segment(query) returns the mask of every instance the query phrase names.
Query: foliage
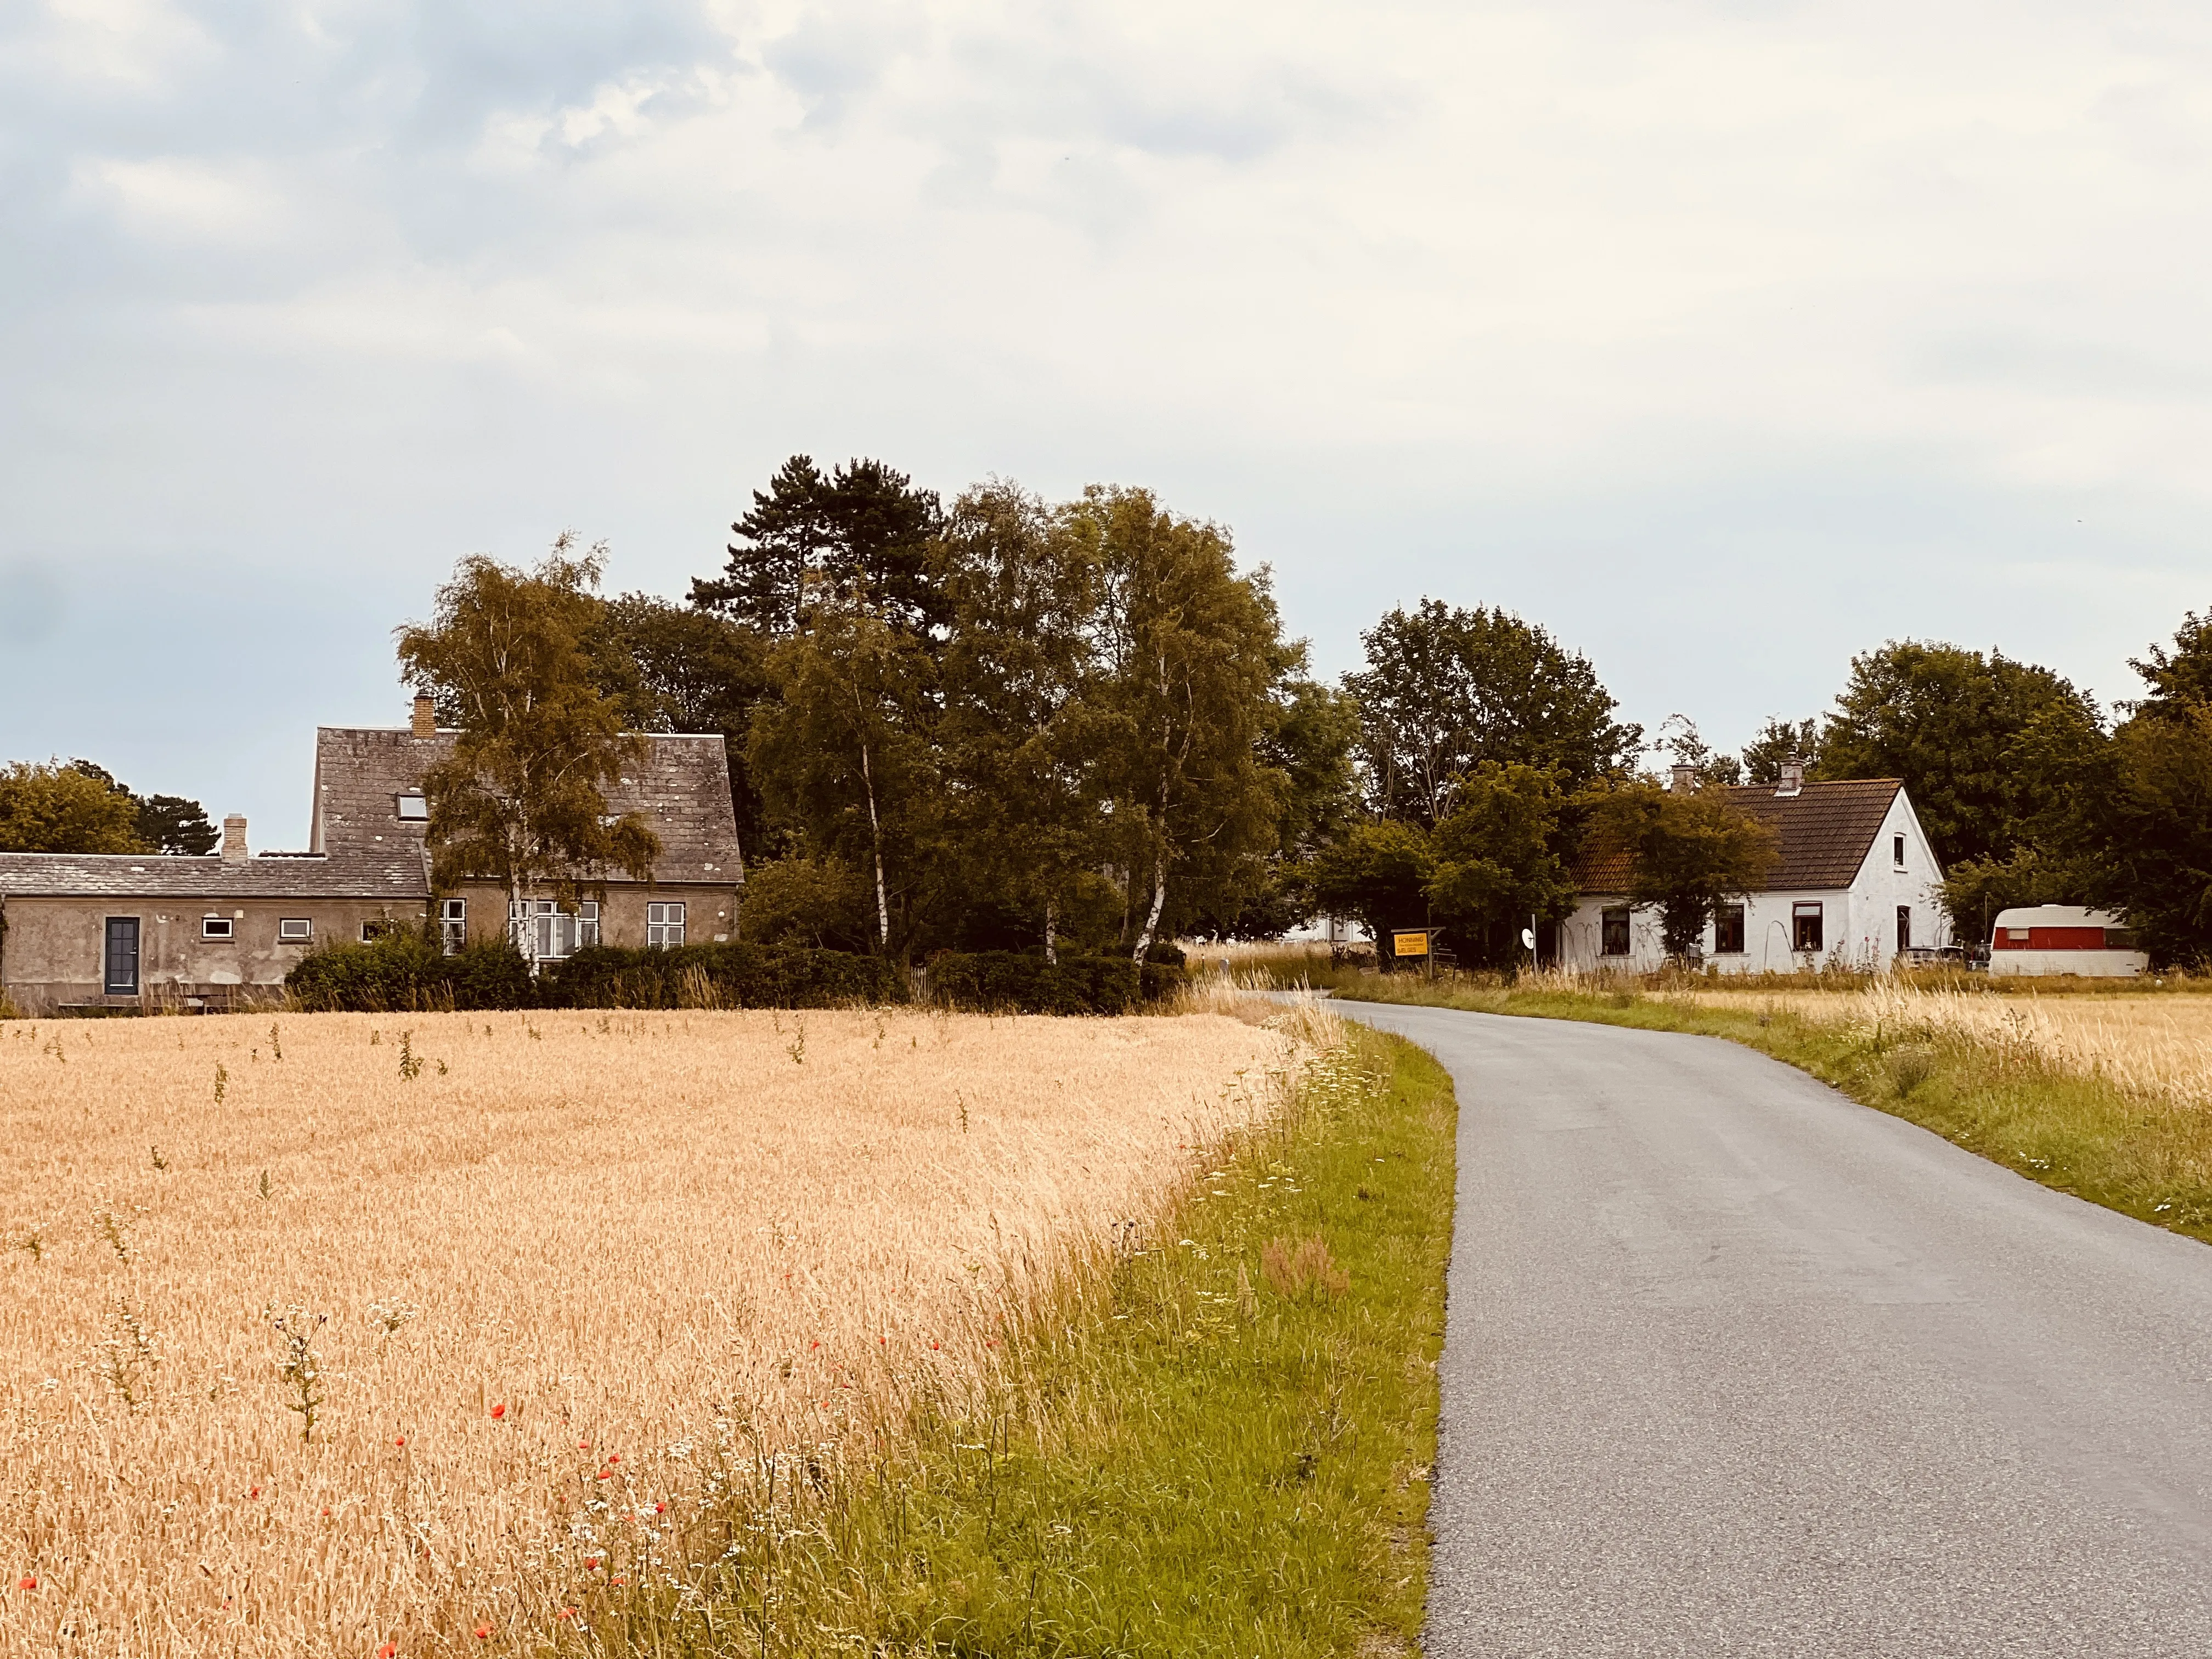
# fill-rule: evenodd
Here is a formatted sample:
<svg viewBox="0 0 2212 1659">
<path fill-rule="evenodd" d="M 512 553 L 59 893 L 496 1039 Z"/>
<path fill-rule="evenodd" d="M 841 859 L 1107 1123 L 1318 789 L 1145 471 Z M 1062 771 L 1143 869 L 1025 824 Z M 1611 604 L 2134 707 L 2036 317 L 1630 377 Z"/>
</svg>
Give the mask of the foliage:
<svg viewBox="0 0 2212 1659">
<path fill-rule="evenodd" d="M 946 952 L 932 957 L 927 965 L 931 1000 L 963 1009 L 1055 1015 L 1123 1014 L 1166 997 L 1182 980 L 1182 975 L 1165 964 L 1137 964 L 1122 957 L 1062 956 L 1056 961 L 1008 951 L 965 953 Z"/>
<path fill-rule="evenodd" d="M 1389 960 L 1390 936 L 1395 929 L 1425 925 L 1429 918 L 1429 884 L 1435 873 L 1436 857 L 1428 833 L 1419 824 L 1397 819 L 1355 824 L 1342 839 L 1319 853 L 1310 863 L 1310 878 L 1316 903 L 1332 915 L 1355 918 L 1367 929 L 1381 959 Z"/>
<path fill-rule="evenodd" d="M 1446 813 L 1453 781 L 1486 760 L 1555 769 L 1571 791 L 1632 766 L 1642 744 L 1641 728 L 1613 721 L 1614 703 L 1586 659 L 1563 647 L 1543 629 L 1503 611 L 1481 606 L 1469 611 L 1425 599 L 1412 613 L 1395 608 L 1364 635 L 1367 667 L 1346 677 L 1345 687 L 1358 701 L 1363 725 L 1361 748 L 1370 805 L 1377 814 L 1432 825 Z"/>
<path fill-rule="evenodd" d="M 755 1007 L 807 1008 L 895 1004 L 908 1000 L 905 976 L 881 957 L 793 946 L 763 947 L 732 942 L 653 950 L 589 947 L 540 970 L 537 1000 L 548 1007 Z"/>
<path fill-rule="evenodd" d="M 1680 960 L 1692 952 L 1720 904 L 1759 890 L 1778 851 L 1772 828 L 1736 810 L 1720 788 L 1668 789 L 1641 778 L 1601 793 L 1592 800 L 1591 834 L 1595 846 L 1625 854 L 1629 860 L 1626 894 L 1633 906 L 1655 906 L 1660 910 L 1663 950 L 1669 959 Z"/>
<path fill-rule="evenodd" d="M 1735 787 L 1744 782 L 1743 763 L 1736 757 L 1716 751 L 1705 742 L 1693 720 L 1680 713 L 1670 714 L 1662 723 L 1654 748 L 1670 756 L 1673 766 L 1687 766 L 1700 782 Z"/>
<path fill-rule="evenodd" d="M 929 544 L 937 532 L 940 510 L 935 493 L 912 489 L 910 477 L 874 459 L 854 459 L 825 475 L 805 455 L 793 455 L 778 471 L 766 492 L 753 492 L 754 508 L 731 526 L 738 541 L 729 547 L 724 576 L 693 581 L 690 600 L 696 608 L 720 613 L 772 638 L 802 629 L 811 606 L 823 600 L 867 610 L 900 630 L 924 636 L 945 621 L 942 593 L 929 576 Z"/>
<path fill-rule="evenodd" d="M 2009 856 L 1967 860 L 1948 866 L 1940 889 L 1941 900 L 1961 945 L 1988 945 L 1996 915 L 2004 909 L 2022 906 L 2081 903 L 2096 878 L 2094 872 L 2055 856 L 2035 845 L 2018 847 Z"/>
<path fill-rule="evenodd" d="M 2125 720 L 2113 736 L 2109 791 L 2097 802 L 2102 878 L 2093 889 L 2096 896 L 2118 904 L 2141 931 L 2146 947 L 2157 962 L 2198 964 L 2212 959 L 2212 702 L 2162 698 Z"/>
<path fill-rule="evenodd" d="M 750 866 L 738 911 L 738 929 L 746 942 L 759 945 L 797 944 L 820 949 L 865 951 L 873 933 L 868 885 L 860 872 L 832 855 L 795 854 Z"/>
<path fill-rule="evenodd" d="M 435 885 L 447 891 L 469 877 L 497 882 L 513 902 L 548 884 L 572 898 L 582 878 L 615 866 L 645 879 L 660 848 L 656 836 L 635 812 L 611 818 L 603 793 L 636 745 L 623 736 L 621 708 L 597 688 L 585 643 L 597 619 L 596 586 L 604 562 L 604 544 L 579 555 L 574 536 L 564 532 L 537 569 L 526 573 L 477 555 L 465 558 L 438 593 L 434 621 L 400 628 L 398 649 L 405 679 L 436 698 L 441 714 L 459 729 L 451 751 L 423 773 Z"/>
<path fill-rule="evenodd" d="M 1953 646 L 1897 641 L 1853 658 L 1850 677 L 1821 735 L 1817 775 L 1831 779 L 1894 777 L 1901 779 L 1942 862 L 2003 857 L 2033 837 L 2053 791 L 2094 760 L 2103 737 L 2100 716 L 2092 700 L 2051 670 Z"/>
<path fill-rule="evenodd" d="M 286 975 L 286 987 L 299 1006 L 313 1012 L 482 1011 L 532 1006 L 537 998 L 528 963 L 507 941 L 474 943 L 447 957 L 435 939 L 422 930 L 402 927 L 366 942 L 342 941 L 322 945 L 301 958 Z"/>
<path fill-rule="evenodd" d="M 1522 959 L 1518 933 L 1532 921 L 1560 921 L 1574 910 L 1575 887 L 1563 852 L 1563 823 L 1569 805 L 1554 772 L 1547 769 L 1485 761 L 1461 779 L 1449 814 L 1437 825 L 1431 838 L 1432 869 L 1425 891 L 1458 960 L 1471 966 L 1504 967 Z"/>
<path fill-rule="evenodd" d="M 136 830 L 139 839 L 164 855 L 205 855 L 216 851 L 221 835 L 199 802 L 174 795 L 157 794 L 138 799 Z"/>
<path fill-rule="evenodd" d="M 139 802 L 99 769 L 82 762 L 65 764 L 57 760 L 44 765 L 18 762 L 0 767 L 0 852 L 99 854 L 146 853 L 150 845 L 139 835 Z"/>
<path fill-rule="evenodd" d="M 1771 786 L 1779 782 L 1782 763 L 1793 760 L 1806 763 L 1809 773 L 1817 769 L 1820 758 L 1819 722 L 1810 718 L 1794 722 L 1770 715 L 1756 737 L 1740 753 L 1744 783 Z"/>
</svg>

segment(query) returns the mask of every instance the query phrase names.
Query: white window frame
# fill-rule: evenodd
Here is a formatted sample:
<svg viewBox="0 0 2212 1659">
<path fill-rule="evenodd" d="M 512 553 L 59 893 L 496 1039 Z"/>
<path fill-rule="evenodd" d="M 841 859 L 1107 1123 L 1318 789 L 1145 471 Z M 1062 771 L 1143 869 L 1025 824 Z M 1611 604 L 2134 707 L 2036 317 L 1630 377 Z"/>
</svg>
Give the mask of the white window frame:
<svg viewBox="0 0 2212 1659">
<path fill-rule="evenodd" d="M 1906 838 L 1902 833 L 1893 836 L 1893 868 L 1901 871 L 1906 868 Z"/>
<path fill-rule="evenodd" d="M 203 916 L 201 938 L 204 940 L 232 941 L 235 939 L 236 934 L 235 921 L 233 917 L 209 914 Z"/>
<path fill-rule="evenodd" d="M 428 822 L 429 811 L 426 796 L 418 791 L 399 793 L 395 798 L 395 816 L 403 822 Z M 409 811 L 410 804 L 419 804 L 420 811 Z"/>
<path fill-rule="evenodd" d="M 581 900 L 574 910 L 564 909 L 556 900 L 535 900 L 510 904 L 510 933 L 524 957 L 538 963 L 564 960 L 577 951 L 600 943 L 599 904 Z"/>
<path fill-rule="evenodd" d="M 440 901 L 439 920 L 441 950 L 445 956 L 455 955 L 466 943 L 467 901 L 463 898 L 444 898 Z"/>
<path fill-rule="evenodd" d="M 1792 904 L 1790 945 L 1794 954 L 1813 956 L 1826 950 L 1824 901 L 1796 901 Z M 1800 944 L 1801 923 L 1810 921 L 1818 936 L 1814 944 L 1809 946 Z"/>
<path fill-rule="evenodd" d="M 647 949 L 667 949 L 682 947 L 685 942 L 688 915 L 687 905 L 683 902 L 655 902 L 647 905 Z"/>
<path fill-rule="evenodd" d="M 296 942 L 312 940 L 313 934 L 313 919 L 299 918 L 285 918 L 279 921 L 278 936 L 281 942 Z"/>
</svg>

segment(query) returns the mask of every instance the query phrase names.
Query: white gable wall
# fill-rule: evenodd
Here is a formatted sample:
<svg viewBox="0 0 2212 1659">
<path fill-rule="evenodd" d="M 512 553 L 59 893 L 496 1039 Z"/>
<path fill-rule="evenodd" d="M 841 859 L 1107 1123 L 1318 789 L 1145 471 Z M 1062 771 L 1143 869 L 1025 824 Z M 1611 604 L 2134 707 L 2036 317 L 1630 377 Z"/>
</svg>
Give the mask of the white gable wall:
<svg viewBox="0 0 2212 1659">
<path fill-rule="evenodd" d="M 1701 942 L 1705 964 L 1727 973 L 1792 972 L 1835 961 L 1862 970 L 1885 971 L 1895 959 L 1897 910 L 1908 906 L 1911 915 L 1911 939 L 1916 948 L 1951 944 L 1948 919 L 1936 897 L 1941 868 L 1904 791 L 1899 790 L 1850 885 L 1844 889 L 1765 891 L 1750 895 L 1746 902 L 1744 949 L 1741 954 L 1717 952 L 1714 928 L 1709 924 Z M 1561 965 L 1580 972 L 1605 969 L 1637 973 L 1654 971 L 1664 964 L 1660 916 L 1655 907 L 1629 911 L 1630 950 L 1625 957 L 1602 951 L 1604 913 L 1626 903 L 1617 897 L 1585 894 L 1560 928 Z M 1823 951 L 1814 957 L 1793 951 L 1795 906 L 1802 901 L 1822 906 Z M 1902 866 L 1896 857 L 1895 837 L 1905 842 Z"/>
</svg>

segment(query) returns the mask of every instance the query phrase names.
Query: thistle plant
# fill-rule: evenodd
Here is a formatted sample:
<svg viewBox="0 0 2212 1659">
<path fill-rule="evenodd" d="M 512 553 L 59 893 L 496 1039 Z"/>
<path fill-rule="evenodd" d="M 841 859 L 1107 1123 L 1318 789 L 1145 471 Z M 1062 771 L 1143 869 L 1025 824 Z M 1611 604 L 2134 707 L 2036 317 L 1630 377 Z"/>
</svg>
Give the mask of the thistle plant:
<svg viewBox="0 0 2212 1659">
<path fill-rule="evenodd" d="M 400 1041 L 399 1073 L 403 1079 L 412 1082 L 420 1073 L 426 1063 L 414 1054 L 411 1048 L 411 1030 L 403 1030 Z"/>
<path fill-rule="evenodd" d="M 110 1298 L 108 1333 L 99 1346 L 98 1370 L 128 1412 L 135 1412 L 150 1398 L 153 1371 L 159 1359 L 145 1328 L 142 1311 L 131 1299 L 118 1295 Z"/>
<path fill-rule="evenodd" d="M 227 1068 L 219 1061 L 215 1070 L 214 1088 L 214 1101 L 218 1105 L 222 1104 L 225 1097 L 228 1079 Z"/>
<path fill-rule="evenodd" d="M 303 1442 L 309 1439 L 325 1398 L 319 1387 L 319 1363 L 313 1349 L 313 1340 L 328 1317 L 299 1307 L 291 1307 L 280 1317 L 270 1317 L 271 1326 L 278 1339 L 277 1372 L 289 1396 L 283 1402 L 285 1408 L 298 1413 L 301 1420 Z"/>
</svg>

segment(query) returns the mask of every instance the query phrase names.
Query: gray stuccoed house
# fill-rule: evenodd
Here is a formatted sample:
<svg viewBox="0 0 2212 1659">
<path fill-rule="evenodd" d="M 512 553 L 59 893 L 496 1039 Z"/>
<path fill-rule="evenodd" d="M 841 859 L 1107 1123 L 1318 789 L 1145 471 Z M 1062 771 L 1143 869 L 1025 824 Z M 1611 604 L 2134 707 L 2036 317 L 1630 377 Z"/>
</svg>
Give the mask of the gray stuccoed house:
<svg viewBox="0 0 2212 1659">
<path fill-rule="evenodd" d="M 434 925 L 446 948 L 507 936 L 534 962 L 555 961 L 592 943 L 653 948 L 732 937 L 743 877 L 723 738 L 719 735 L 641 734 L 641 750 L 607 795 L 610 812 L 640 812 L 663 843 L 649 882 L 614 872 L 575 871 L 589 896 L 569 902 L 551 892 L 526 894 L 518 906 L 503 889 L 481 881 L 433 890 L 422 778 L 431 763 L 449 753 L 456 734 L 436 727 L 428 699 L 417 699 L 411 723 L 401 727 L 324 727 L 318 731 L 310 844 L 307 852 L 249 854 L 246 819 L 227 817 L 220 851 L 205 856 L 0 854 L 0 994 L 26 1014 L 228 1009 L 269 999 L 301 957 L 327 941 L 367 939 L 395 926 Z"/>
</svg>

